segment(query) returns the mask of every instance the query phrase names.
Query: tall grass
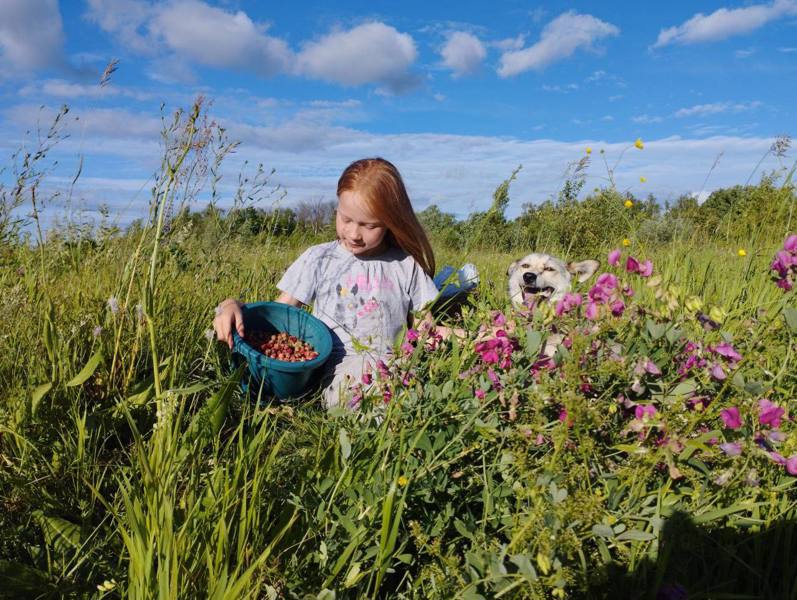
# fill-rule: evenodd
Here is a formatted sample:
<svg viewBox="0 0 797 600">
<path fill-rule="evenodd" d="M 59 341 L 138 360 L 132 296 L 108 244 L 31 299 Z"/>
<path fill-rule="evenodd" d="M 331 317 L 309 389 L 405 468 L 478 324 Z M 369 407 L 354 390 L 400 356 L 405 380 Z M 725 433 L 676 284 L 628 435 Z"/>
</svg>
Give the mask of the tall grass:
<svg viewBox="0 0 797 600">
<path fill-rule="evenodd" d="M 760 430 L 754 403 L 765 396 L 794 412 L 794 297 L 774 287 L 768 263 L 782 241 L 755 230 L 745 242 L 747 256 L 738 256 L 738 240 L 685 239 L 653 247 L 634 236 L 634 220 L 617 227 L 633 243 L 625 252 L 655 260 L 655 277 L 643 279 L 615 270 L 636 291 L 623 316 L 589 323 L 579 315 L 518 314 L 509 307 L 504 273 L 517 252 L 443 249 L 437 260 L 448 263 L 474 262 L 483 282 L 458 322 L 471 336 L 401 356 L 356 410 L 323 411 L 315 397 L 294 403 L 253 403 L 240 393 L 227 350 L 206 335 L 218 299 L 232 295 L 249 301 L 274 298 L 276 278 L 311 239 L 233 236 L 222 218 L 204 224 L 200 233 L 180 209 L 182 201 L 219 181 L 211 174 L 231 146 L 210 129 L 199 105 L 166 121 L 163 164 L 146 225 L 84 244 L 55 234 L 33 246 L 16 239 L 5 248 L 0 293 L 9 318 L 0 340 L 0 496 L 0 597 L 251 598 L 452 598 L 679 597 L 790 597 L 797 593 L 794 480 L 751 441 Z M 687 339 L 708 346 L 729 340 L 745 357 L 721 382 L 700 371 L 684 379 L 676 371 Z M 490 372 L 474 345 L 479 331 L 505 317 L 515 325 L 517 347 L 510 366 Z M 668 435 L 659 437 L 652 421 L 640 421 L 644 439 L 628 432 L 636 404 L 654 404 Z M 569 346 L 558 346 L 554 367 L 541 367 L 538 352 L 552 333 L 568 333 Z M 741 406 L 746 422 L 738 434 L 722 427 L 720 408 Z M 785 441 L 772 442 L 785 457 L 797 452 L 793 422 L 784 419 Z M 716 443 L 735 439 L 749 445 L 735 459 L 720 452 Z M 634 371 L 640 361 L 653 360 L 663 372 L 660 378 Z M 553 252 L 569 252 L 551 241 Z"/>
</svg>

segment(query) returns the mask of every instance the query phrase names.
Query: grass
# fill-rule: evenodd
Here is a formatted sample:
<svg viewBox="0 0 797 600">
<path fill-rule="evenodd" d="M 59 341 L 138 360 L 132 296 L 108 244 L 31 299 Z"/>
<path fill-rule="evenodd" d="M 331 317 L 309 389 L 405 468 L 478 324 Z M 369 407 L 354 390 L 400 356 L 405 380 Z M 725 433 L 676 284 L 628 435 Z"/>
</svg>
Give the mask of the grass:
<svg viewBox="0 0 797 600">
<path fill-rule="evenodd" d="M 226 348 L 207 337 L 215 304 L 228 295 L 251 301 L 274 298 L 280 273 L 316 237 L 232 236 L 221 219 L 199 230 L 190 219 L 165 219 L 186 185 L 182 161 L 197 160 L 193 129 L 203 132 L 198 113 L 180 116 L 171 131 L 189 153 L 168 152 L 149 227 L 84 239 L 52 234 L 38 247 L 17 240 L 3 247 L 0 296 L 8 316 L 0 341 L 0 596 L 46 598 L 641 598 L 783 598 L 796 596 L 795 480 L 773 454 L 796 457 L 794 341 L 797 329 L 794 294 L 775 288 L 768 264 L 784 238 L 759 229 L 744 240 L 747 256 L 737 256 L 739 241 L 694 239 L 646 247 L 636 240 L 623 254 L 654 260 L 654 277 L 644 278 L 604 264 L 602 268 L 633 289 L 622 315 L 585 319 L 583 307 L 557 318 L 545 308 L 528 315 L 510 309 L 506 291 L 506 267 L 517 255 L 486 250 L 438 250 L 438 264 L 476 263 L 483 282 L 459 321 L 471 337 L 402 355 L 365 395 L 359 410 L 322 410 L 316 397 L 293 403 L 253 403 L 241 396 Z M 478 330 L 503 318 L 515 325 L 514 347 L 503 366 L 489 361 L 476 344 Z M 780 424 L 762 423 L 762 397 L 785 409 Z M 567 337 L 550 363 L 538 353 L 553 332 Z M 726 427 L 720 411 L 737 406 L 743 426 Z M 743 358 L 730 360 L 716 350 L 729 343 Z M 722 442 L 742 444 L 738 457 L 720 450 Z M 586 294 L 595 279 L 577 289 Z"/>
</svg>

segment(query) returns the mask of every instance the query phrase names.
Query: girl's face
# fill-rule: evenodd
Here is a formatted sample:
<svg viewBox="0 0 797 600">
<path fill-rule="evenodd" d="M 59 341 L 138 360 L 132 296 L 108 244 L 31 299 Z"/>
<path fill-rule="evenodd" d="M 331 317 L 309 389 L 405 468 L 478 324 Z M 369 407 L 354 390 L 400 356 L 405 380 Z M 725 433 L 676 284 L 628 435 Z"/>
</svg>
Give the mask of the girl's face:
<svg viewBox="0 0 797 600">
<path fill-rule="evenodd" d="M 361 196 L 355 191 L 345 191 L 340 194 L 336 217 L 336 231 L 341 243 L 345 249 L 357 256 L 365 257 L 379 254 L 385 250 L 386 246 L 385 237 L 387 230 L 384 224 L 371 214 Z"/>
</svg>

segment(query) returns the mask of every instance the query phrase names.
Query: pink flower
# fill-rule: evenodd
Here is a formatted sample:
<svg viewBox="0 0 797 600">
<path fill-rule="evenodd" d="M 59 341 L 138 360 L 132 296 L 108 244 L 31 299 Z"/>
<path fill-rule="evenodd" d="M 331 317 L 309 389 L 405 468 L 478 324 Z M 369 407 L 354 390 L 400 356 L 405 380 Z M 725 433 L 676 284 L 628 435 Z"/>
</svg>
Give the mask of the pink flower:
<svg viewBox="0 0 797 600">
<path fill-rule="evenodd" d="M 383 401 L 386 405 L 387 404 L 391 401 L 392 397 L 392 391 L 389 389 L 385 389 L 383 393 Z"/>
<path fill-rule="evenodd" d="M 619 262 L 621 255 L 621 249 L 615 249 L 610 251 L 608 255 L 607 261 L 609 265 L 613 266 L 617 266 Z"/>
<path fill-rule="evenodd" d="M 596 285 L 604 288 L 608 290 L 613 290 L 617 287 L 618 283 L 617 277 L 610 273 L 602 273 L 596 281 Z"/>
<path fill-rule="evenodd" d="M 480 400 L 484 400 L 485 396 L 485 391 L 481 389 L 477 389 L 474 393 L 475 397 Z"/>
<path fill-rule="evenodd" d="M 797 235 L 790 235 L 785 241 L 783 246 L 785 250 L 791 253 L 797 253 Z"/>
<path fill-rule="evenodd" d="M 717 363 L 713 363 L 710 369 L 710 373 L 713 378 L 719 381 L 726 380 L 727 376 L 721 365 Z"/>
<path fill-rule="evenodd" d="M 739 429 L 742 425 L 739 409 L 734 406 L 726 409 L 722 409 L 720 415 L 725 426 L 730 429 Z"/>
<path fill-rule="evenodd" d="M 611 305 L 611 311 L 613 315 L 617 317 L 622 316 L 625 309 L 625 305 L 623 301 L 618 299 L 614 301 Z"/>
<path fill-rule="evenodd" d="M 634 273 L 639 272 L 640 266 L 639 262 L 633 257 L 629 256 L 626 261 L 626 266 L 625 264 L 626 271 L 630 273 Z"/>
<path fill-rule="evenodd" d="M 652 360 L 647 360 L 644 365 L 645 371 L 649 374 L 657 376 L 662 374 L 660 369 Z"/>
<path fill-rule="evenodd" d="M 643 420 L 646 418 L 653 418 L 657 412 L 656 406 L 651 405 L 647 405 L 637 404 L 635 408 L 635 418 L 638 419 Z"/>
<path fill-rule="evenodd" d="M 371 373 L 363 373 L 361 379 L 363 384 L 366 385 L 370 385 L 372 382 L 372 377 Z"/>
<path fill-rule="evenodd" d="M 741 442 L 728 442 L 719 445 L 719 447 L 723 452 L 729 456 L 737 456 L 741 454 L 742 450 L 742 446 Z"/>
<path fill-rule="evenodd" d="M 416 330 L 411 328 L 407 330 L 406 337 L 407 341 L 412 342 L 416 342 L 419 338 L 419 332 Z"/>
<path fill-rule="evenodd" d="M 412 354 L 414 350 L 414 346 L 410 343 L 409 342 L 405 342 L 401 344 L 401 349 L 403 353 L 407 355 Z"/>
<path fill-rule="evenodd" d="M 558 317 L 569 312 L 578 306 L 582 304 L 582 298 L 580 294 L 568 293 L 556 303 L 555 312 Z"/>
<path fill-rule="evenodd" d="M 775 428 L 780 427 L 781 419 L 785 413 L 785 410 L 765 398 L 761 398 L 758 403 L 759 409 L 759 421 L 761 425 L 768 425 Z"/>
<path fill-rule="evenodd" d="M 724 357 L 729 359 L 731 363 L 733 363 L 742 360 L 742 355 L 738 353 L 732 345 L 726 342 L 722 342 L 714 348 L 714 352 Z"/>
<path fill-rule="evenodd" d="M 501 326 L 505 325 L 506 321 L 505 315 L 501 312 L 499 311 L 494 315 L 493 320 L 493 324 L 496 326 Z"/>
<path fill-rule="evenodd" d="M 377 369 L 382 378 L 386 379 L 390 377 L 390 372 L 388 367 L 385 362 L 381 359 L 379 359 L 376 364 Z"/>
<path fill-rule="evenodd" d="M 488 377 L 496 389 L 500 389 L 501 387 L 500 379 L 493 369 L 489 368 L 487 372 Z"/>
<path fill-rule="evenodd" d="M 787 463 L 786 459 L 780 453 L 773 451 L 768 452 L 770 458 L 776 463 L 780 465 L 786 465 Z"/>
<path fill-rule="evenodd" d="M 562 408 L 558 416 L 558 420 L 561 422 L 566 422 L 568 418 L 568 412 L 566 408 Z"/>
<path fill-rule="evenodd" d="M 786 470 L 789 474 L 793 476 L 797 476 L 797 455 L 793 455 L 786 460 Z M 792 236 L 796 238 L 797 236 Z"/>
<path fill-rule="evenodd" d="M 622 291 L 624 292 L 622 293 L 628 297 L 633 297 L 635 293 L 632 287 L 628 286 L 625 286 Z"/>
<path fill-rule="evenodd" d="M 594 302 L 589 302 L 587 305 L 584 313 L 587 319 L 592 320 L 596 320 L 598 317 L 598 304 Z"/>
<path fill-rule="evenodd" d="M 645 260 L 640 266 L 638 270 L 639 275 L 643 277 L 648 277 L 652 274 L 653 270 L 653 263 L 649 260 Z"/>
</svg>

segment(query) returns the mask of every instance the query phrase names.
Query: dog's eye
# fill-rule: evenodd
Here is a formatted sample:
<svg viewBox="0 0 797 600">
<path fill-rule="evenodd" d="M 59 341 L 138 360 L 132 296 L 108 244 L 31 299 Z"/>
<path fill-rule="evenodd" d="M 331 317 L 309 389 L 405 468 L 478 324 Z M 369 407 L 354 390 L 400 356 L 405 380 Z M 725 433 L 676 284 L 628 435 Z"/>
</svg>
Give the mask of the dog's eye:
<svg viewBox="0 0 797 600">
<path fill-rule="evenodd" d="M 551 267 L 547 266 L 545 268 L 544 266 L 544 271 L 552 272 L 557 270 Z"/>
<path fill-rule="evenodd" d="M 528 269 L 530 266 L 529 264 L 525 263 L 523 264 L 521 264 L 520 267 L 524 269 Z"/>
</svg>

